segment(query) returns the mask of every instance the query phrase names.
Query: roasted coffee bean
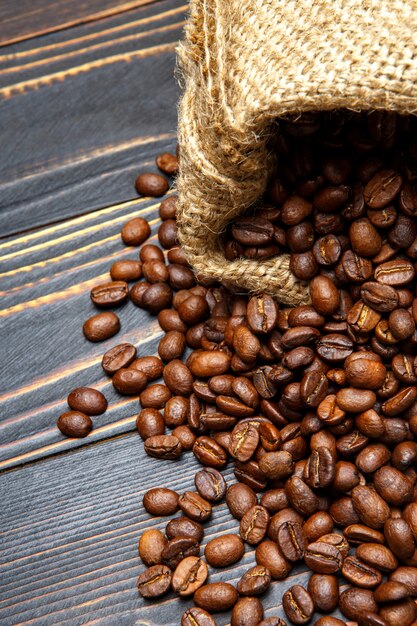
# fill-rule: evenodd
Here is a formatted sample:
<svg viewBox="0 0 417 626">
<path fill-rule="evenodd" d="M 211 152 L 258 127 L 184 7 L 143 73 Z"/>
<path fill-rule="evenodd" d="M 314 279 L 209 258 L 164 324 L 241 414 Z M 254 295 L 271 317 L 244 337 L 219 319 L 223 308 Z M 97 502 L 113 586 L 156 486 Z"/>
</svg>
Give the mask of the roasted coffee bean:
<svg viewBox="0 0 417 626">
<path fill-rule="evenodd" d="M 245 597 L 239 599 L 233 608 L 231 618 L 231 626 L 258 626 L 263 617 L 264 613 L 262 603 L 258 598 L 252 597 Z"/>
<path fill-rule="evenodd" d="M 341 245 L 339 239 L 334 235 L 330 234 L 317 240 L 314 244 L 313 249 L 313 253 L 320 266 L 329 266 L 334 264 L 338 261 L 342 251 Z"/>
<path fill-rule="evenodd" d="M 200 547 L 196 541 L 189 537 L 177 537 L 168 541 L 161 554 L 162 562 L 173 570 L 176 568 L 183 559 L 192 556 L 199 556 L 200 551 Z"/>
<path fill-rule="evenodd" d="M 126 301 L 129 292 L 127 283 L 123 281 L 115 281 L 93 287 L 90 293 L 91 300 L 97 307 L 104 308 L 110 308 L 121 304 Z"/>
<path fill-rule="evenodd" d="M 216 622 L 208 612 L 198 607 L 193 607 L 186 610 L 182 616 L 181 621 L 181 626 L 216 626 Z"/>
<path fill-rule="evenodd" d="M 112 312 L 104 312 L 91 317 L 83 324 L 83 333 L 88 340 L 94 342 L 99 342 L 107 339 L 115 335 L 120 329 L 120 321 L 117 315 Z"/>
<path fill-rule="evenodd" d="M 194 596 L 194 602 L 200 607 L 210 612 L 222 612 L 228 610 L 234 606 L 238 599 L 238 594 L 234 586 L 225 582 L 217 582 L 204 585 L 197 590 Z"/>
<path fill-rule="evenodd" d="M 202 559 L 197 556 L 189 556 L 180 561 L 175 570 L 172 577 L 172 588 L 181 596 L 188 596 L 192 594 L 205 583 L 208 575 L 208 569 L 206 564 Z"/>
<path fill-rule="evenodd" d="M 283 594 L 282 601 L 284 611 L 292 623 L 297 624 L 305 624 L 309 622 L 314 612 L 314 606 L 313 601 L 309 593 L 301 585 L 294 585 Z"/>
<path fill-rule="evenodd" d="M 393 519 L 389 518 L 384 525 L 384 533 L 387 544 L 390 549 L 396 557 L 403 561 L 410 559 L 413 555 L 415 550 L 415 544 L 412 531 L 408 523 L 403 519 Z"/>
<path fill-rule="evenodd" d="M 105 412 L 107 408 L 107 401 L 103 394 L 97 390 L 87 387 L 80 387 L 75 389 L 68 395 L 67 400 L 69 407 L 74 411 L 78 411 L 90 415 L 99 415 Z"/>
<path fill-rule="evenodd" d="M 146 598 L 154 598 L 159 597 L 164 594 L 170 589 L 172 576 L 172 573 L 168 566 L 158 564 L 151 567 L 139 575 L 137 584 L 140 595 Z"/>
<path fill-rule="evenodd" d="M 400 190 L 402 185 L 402 178 L 395 170 L 389 169 L 384 169 L 375 174 L 367 184 L 364 190 L 364 199 L 368 206 L 373 209 L 381 209 L 390 203 L 396 197 Z"/>
<path fill-rule="evenodd" d="M 274 300 L 270 296 L 263 294 L 262 294 L 251 297 L 247 307 L 247 321 L 251 329 L 256 333 L 270 333 L 276 325 L 277 320 L 278 308 Z"/>
<path fill-rule="evenodd" d="M 328 388 L 328 381 L 323 371 L 314 371 L 306 374 L 302 378 L 300 390 L 301 396 L 305 404 L 309 407 L 317 407 L 325 398 Z"/>
<path fill-rule="evenodd" d="M 315 621 L 315 626 L 346 626 L 346 622 L 343 621 L 337 618 L 329 616 L 322 616 L 316 623 Z"/>
<path fill-rule="evenodd" d="M 142 390 L 147 386 L 148 380 L 146 376 L 143 372 L 134 369 L 124 368 L 120 368 L 114 375 L 112 381 L 114 387 L 121 395 L 139 395 Z"/>
<path fill-rule="evenodd" d="M 387 602 L 393 602 L 407 598 L 410 594 L 408 588 L 403 584 L 399 582 L 391 581 L 386 581 L 377 588 L 374 593 L 376 602 L 383 604 Z"/>
<path fill-rule="evenodd" d="M 333 455 L 327 448 L 319 447 L 313 451 L 306 464 L 304 474 L 306 482 L 313 488 L 324 488 L 331 484 L 335 475 L 335 464 Z"/>
<path fill-rule="evenodd" d="M 387 626 L 398 626 L 398 624 L 404 624 L 404 626 L 412 626 L 417 616 L 417 606 L 413 600 L 409 599 L 405 599 L 394 603 L 385 604 L 380 608 L 379 615 Z"/>
<path fill-rule="evenodd" d="M 130 220 L 124 225 L 121 231 L 121 236 L 123 241 L 126 245 L 133 246 L 139 246 L 149 237 L 150 233 L 150 228 L 148 223 L 145 219 L 138 217 Z"/>
<path fill-rule="evenodd" d="M 360 451 L 356 458 L 356 464 L 360 471 L 366 474 L 375 472 L 390 460 L 391 455 L 387 447 L 382 444 L 370 444 Z"/>
<path fill-rule="evenodd" d="M 137 352 L 136 347 L 128 343 L 124 343 L 113 347 L 105 353 L 102 359 L 102 368 L 107 374 L 111 376 L 121 369 L 126 368 L 135 360 Z"/>
<path fill-rule="evenodd" d="M 164 392 L 159 389 L 158 394 L 153 394 L 153 396 L 157 395 L 160 397 L 160 401 L 166 403 L 169 398 L 167 394 L 168 389 L 176 395 L 189 396 L 193 389 L 193 378 L 189 368 L 180 359 L 173 359 L 167 363 L 163 371 L 163 376 L 166 387 Z M 160 386 L 154 385 L 155 388 Z M 160 387 L 164 387 L 162 384 Z"/>
<path fill-rule="evenodd" d="M 135 185 L 136 190 L 140 195 L 147 196 L 156 197 L 163 196 L 167 192 L 169 188 L 169 184 L 167 180 L 162 176 L 158 174 L 152 173 L 145 173 L 140 175 L 136 178 Z M 134 218 L 137 219 L 143 219 L 141 218 Z"/>
<path fill-rule="evenodd" d="M 400 414 L 404 412 L 413 404 L 417 397 L 417 390 L 415 386 L 411 386 L 402 389 L 397 393 L 384 402 L 381 407 L 382 412 L 389 417 L 392 417 Z"/>
<path fill-rule="evenodd" d="M 361 287 L 361 297 L 365 304 L 375 310 L 382 312 L 391 312 L 398 306 L 398 297 L 397 292 L 394 288 L 387 285 L 376 282 L 366 282 Z"/>
<path fill-rule="evenodd" d="M 349 552 L 350 546 L 348 542 L 343 535 L 336 533 L 330 533 L 320 537 L 317 541 L 321 543 L 325 543 L 334 547 L 339 551 L 343 560 L 347 556 Z"/>
<path fill-rule="evenodd" d="M 230 355 L 218 350 L 207 351 L 195 352 L 195 356 L 190 364 L 191 373 L 198 378 L 207 378 L 225 373 L 228 371 L 231 359 Z"/>
<path fill-rule="evenodd" d="M 164 408 L 164 421 L 166 425 L 171 428 L 174 428 L 178 426 L 185 425 L 187 422 L 187 416 L 189 408 L 189 403 L 188 399 L 181 396 L 172 396 L 167 402 Z"/>
<path fill-rule="evenodd" d="M 376 401 L 376 396 L 373 391 L 366 389 L 345 388 L 340 390 L 336 394 L 336 403 L 343 411 L 354 413 L 361 413 L 372 408 Z"/>
<path fill-rule="evenodd" d="M 143 408 L 154 408 L 159 409 L 164 408 L 165 404 L 170 398 L 172 394 L 168 387 L 162 384 L 155 384 L 147 387 L 140 395 L 140 403 Z"/>
<path fill-rule="evenodd" d="M 301 525 L 294 522 L 288 521 L 285 522 L 278 528 L 277 539 L 278 544 L 285 558 L 293 562 L 303 559 L 304 551 L 308 543 L 306 535 Z"/>
<path fill-rule="evenodd" d="M 243 422 L 236 425 L 232 432 L 231 444 L 229 450 L 231 455 L 237 460 L 241 462 L 248 461 L 253 455 L 259 443 L 259 436 L 258 429 L 248 422 Z"/>
<path fill-rule="evenodd" d="M 129 367 L 136 370 L 143 372 L 147 377 L 148 381 L 152 381 L 157 379 L 161 377 L 163 370 L 163 364 L 161 360 L 157 357 L 153 356 L 143 356 L 134 360 Z"/>
<path fill-rule="evenodd" d="M 382 244 L 382 240 L 380 235 L 376 229 L 367 218 L 363 218 L 354 221 L 349 228 L 349 237 L 353 251 L 357 254 L 363 257 L 373 257 L 380 251 Z"/>
<path fill-rule="evenodd" d="M 368 353 L 363 353 L 363 357 L 360 356 L 361 353 L 356 353 L 358 354 L 357 358 L 352 359 L 353 355 L 346 360 L 345 365 L 345 371 L 347 384 L 354 386 L 352 387 L 374 390 L 380 388 L 384 382 L 387 371 L 384 365 L 379 361 L 369 358 Z"/>
<path fill-rule="evenodd" d="M 136 427 L 142 439 L 145 440 L 152 436 L 164 435 L 165 429 L 164 421 L 160 412 L 155 409 L 149 408 L 145 409 L 142 409 L 136 419 Z"/>
<path fill-rule="evenodd" d="M 337 606 L 339 597 L 339 587 L 337 577 L 333 575 L 317 574 L 312 574 L 309 580 L 308 587 L 308 591 L 313 602 L 315 609 L 325 613 L 329 613 L 335 610 Z"/>
<path fill-rule="evenodd" d="M 208 467 L 196 473 L 194 481 L 197 489 L 199 493 L 202 497 L 210 502 L 219 502 L 225 497 L 227 488 L 226 482 L 221 474 L 216 469 Z"/>
<path fill-rule="evenodd" d="M 193 446 L 193 452 L 196 458 L 204 465 L 215 468 L 223 468 L 227 461 L 227 455 L 224 449 L 212 438 L 206 436 L 202 436 L 197 438 Z"/>
<path fill-rule="evenodd" d="M 359 545 L 356 551 L 356 556 L 369 565 L 383 572 L 388 572 L 398 568 L 398 562 L 390 549 L 383 545 L 376 543 L 364 543 L 363 545 Z"/>
<path fill-rule="evenodd" d="M 64 413 L 60 415 L 57 421 L 57 426 L 63 435 L 72 438 L 82 438 L 87 436 L 91 431 L 93 427 L 93 423 L 90 417 L 80 411 L 73 410 Z"/>
<path fill-rule="evenodd" d="M 269 513 L 263 506 L 255 505 L 245 512 L 240 522 L 240 530 L 239 528 L 240 535 L 244 541 L 251 545 L 256 545 L 262 541 L 265 536 L 269 522 Z"/>
<path fill-rule="evenodd" d="M 379 495 L 389 504 L 396 506 L 403 506 L 409 503 L 413 498 L 413 483 L 400 471 L 392 467 L 384 466 L 377 471 L 374 477 L 374 486 Z"/>
<path fill-rule="evenodd" d="M 158 230 L 158 240 L 163 249 L 169 249 L 173 247 L 178 245 L 177 234 L 177 229 L 176 220 L 168 219 L 163 221 Z M 177 286 L 172 279 L 170 270 L 170 283 L 173 288 L 188 288 L 192 286 L 192 283 L 188 282 L 186 286 L 181 282 L 181 286 Z M 170 266 L 171 268 L 174 266 Z"/>
<path fill-rule="evenodd" d="M 113 263 L 110 269 L 110 275 L 113 281 L 127 281 L 125 282 L 135 281 L 139 280 L 142 276 L 142 264 L 140 261 L 132 260 L 121 260 Z"/>
<path fill-rule="evenodd" d="M 294 476 L 286 482 L 285 489 L 288 499 L 295 510 L 303 516 L 308 516 L 313 514 L 318 509 L 319 503 L 318 498 L 306 483 L 296 476 Z"/>
<path fill-rule="evenodd" d="M 232 229 L 232 234 L 235 240 L 242 244 L 251 246 L 268 244 L 272 239 L 274 232 L 274 228 L 271 222 L 263 218 L 247 217 L 243 217 L 234 222 Z"/>
<path fill-rule="evenodd" d="M 303 530 L 307 538 L 308 542 L 315 542 L 323 536 L 328 534 L 332 532 L 333 528 L 333 521 L 330 515 L 325 511 L 318 511 L 309 517 L 304 524 Z"/>
<path fill-rule="evenodd" d="M 198 522 L 204 522 L 212 515 L 212 508 L 209 502 L 207 501 L 198 494 L 190 491 L 187 491 L 179 497 L 178 504 L 182 511 L 192 520 Z"/>
<path fill-rule="evenodd" d="M 357 544 L 364 542 L 368 542 L 381 544 L 385 543 L 384 534 L 368 526 L 361 524 L 351 524 L 345 528 L 343 532 L 348 540 L 352 545 Z"/>
<path fill-rule="evenodd" d="M 200 543 L 204 535 L 204 529 L 199 523 L 184 516 L 180 516 L 180 517 L 172 519 L 167 525 L 165 529 L 168 539 L 173 539 L 179 537 L 187 537 L 193 539 L 196 543 Z"/>
<path fill-rule="evenodd" d="M 263 594 L 269 587 L 271 583 L 271 574 L 267 567 L 260 565 L 256 565 L 245 572 L 237 585 L 237 590 L 241 596 L 255 596 Z"/>
<path fill-rule="evenodd" d="M 342 556 L 339 550 L 335 547 L 333 545 L 322 542 L 315 542 L 307 546 L 304 551 L 304 560 L 308 567 L 319 574 L 333 574 L 339 571 L 342 565 Z"/>
<path fill-rule="evenodd" d="M 229 396 L 217 396 L 215 400 L 216 404 L 220 411 L 228 415 L 240 418 L 248 417 L 254 414 L 254 409 L 241 402 L 236 399 Z"/>
<path fill-rule="evenodd" d="M 291 475 L 293 471 L 294 467 L 293 459 L 290 453 L 285 451 L 279 451 L 277 452 L 269 452 L 262 456 L 259 463 L 261 471 L 270 479 L 281 479 Z"/>
<path fill-rule="evenodd" d="M 167 539 L 161 531 L 156 529 L 149 529 L 143 533 L 139 541 L 138 549 L 140 557 L 147 567 L 162 563 L 162 552 L 167 543 Z"/>
<path fill-rule="evenodd" d="M 179 504 L 178 506 L 179 495 L 173 490 L 165 488 L 153 488 L 146 492 L 143 498 L 143 505 L 147 512 L 156 516 L 164 515 L 164 516 L 173 514 L 178 510 Z"/>
<path fill-rule="evenodd" d="M 232 515 L 240 521 L 245 514 L 245 513 L 257 504 L 257 498 L 255 493 L 248 485 L 241 483 L 232 484 L 227 490 L 226 495 L 226 502 Z"/>
<path fill-rule="evenodd" d="M 313 278 L 310 284 L 310 294 L 314 308 L 322 315 L 329 315 L 335 312 L 339 305 L 339 293 L 333 282 L 328 278 L 324 276 L 318 276 Z"/>
<path fill-rule="evenodd" d="M 292 508 L 288 506 L 287 508 L 282 509 L 271 518 L 267 533 L 269 538 L 274 541 L 277 541 L 279 527 L 286 522 L 291 522 L 303 525 L 304 521 L 303 517 Z"/>
<path fill-rule="evenodd" d="M 285 578 L 291 570 L 291 565 L 285 558 L 277 545 L 274 541 L 267 540 L 262 542 L 256 547 L 255 556 L 257 564 L 268 568 L 274 580 L 281 580 Z"/>
<path fill-rule="evenodd" d="M 339 599 L 339 607 L 344 616 L 355 621 L 362 618 L 363 614 L 374 613 L 378 613 L 378 607 L 374 599 L 374 595 L 371 590 L 355 587 L 351 587 L 341 593 Z"/>
<path fill-rule="evenodd" d="M 170 361 L 174 359 L 179 359 L 183 353 L 186 346 L 185 335 L 179 331 L 173 330 L 167 332 L 164 336 L 159 343 L 158 348 L 158 353 L 161 359 L 166 362 Z"/>
<path fill-rule="evenodd" d="M 351 583 L 361 588 L 372 589 L 379 585 L 382 581 L 382 576 L 379 571 L 354 556 L 348 556 L 344 561 L 341 570 L 344 577 Z"/>
<path fill-rule="evenodd" d="M 184 333 L 188 332 L 187 331 L 187 327 L 184 323 L 180 318 L 177 311 L 173 309 L 162 309 L 158 314 L 158 322 L 162 329 L 167 332 L 174 330 Z"/>
<path fill-rule="evenodd" d="M 319 356 L 331 364 L 340 362 L 347 358 L 353 351 L 353 341 L 346 336 L 338 334 L 329 334 L 320 339 L 317 344 L 316 350 Z"/>
<path fill-rule="evenodd" d="M 415 597 L 417 596 L 417 568 L 410 566 L 399 566 L 395 571 L 390 574 L 389 579 L 391 581 L 399 582 L 405 585 L 409 592 L 410 596 Z"/>
<path fill-rule="evenodd" d="M 374 273 L 375 278 L 377 282 L 383 285 L 387 285 L 396 287 L 403 286 L 413 280 L 415 273 L 413 265 L 410 261 L 399 259 L 401 260 L 396 260 L 388 261 L 377 266 Z"/>
<path fill-rule="evenodd" d="M 162 153 L 156 157 L 155 161 L 158 168 L 164 173 L 170 176 L 175 176 L 178 171 L 178 158 L 174 154 L 168 153 Z"/>
<path fill-rule="evenodd" d="M 244 544 L 241 538 L 235 534 L 224 534 L 209 541 L 205 548 L 204 554 L 207 561 L 212 567 L 226 567 L 235 563 L 241 559 L 244 553 Z"/>
<path fill-rule="evenodd" d="M 352 500 L 354 508 L 363 523 L 374 529 L 381 529 L 389 516 L 389 508 L 386 502 L 374 491 L 369 487 L 357 485 L 352 491 Z"/>
<path fill-rule="evenodd" d="M 138 283 L 133 286 L 130 292 L 130 297 L 134 304 L 143 308 L 154 314 L 158 313 L 171 305 L 173 296 L 171 288 L 166 283 L 156 283 L 152 284 L 146 283 Z M 147 285 L 143 290 L 139 287 L 142 285 Z"/>
<path fill-rule="evenodd" d="M 178 439 L 172 435 L 159 435 L 155 436 L 151 436 L 145 440 L 144 445 L 145 452 L 151 457 L 163 459 L 178 459 L 182 453 L 182 448 Z"/>
</svg>

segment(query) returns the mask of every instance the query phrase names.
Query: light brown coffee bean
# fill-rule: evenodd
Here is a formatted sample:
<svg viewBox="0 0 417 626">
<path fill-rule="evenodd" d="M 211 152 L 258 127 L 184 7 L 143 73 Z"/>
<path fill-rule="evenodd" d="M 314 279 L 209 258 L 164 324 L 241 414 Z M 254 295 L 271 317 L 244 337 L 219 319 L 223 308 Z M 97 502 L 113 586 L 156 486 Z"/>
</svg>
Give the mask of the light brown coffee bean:
<svg viewBox="0 0 417 626">
<path fill-rule="evenodd" d="M 241 538 L 235 534 L 225 534 L 210 540 L 205 547 L 204 554 L 208 563 L 212 566 L 217 568 L 226 567 L 235 563 L 241 559 L 244 553 L 244 544 Z"/>
</svg>

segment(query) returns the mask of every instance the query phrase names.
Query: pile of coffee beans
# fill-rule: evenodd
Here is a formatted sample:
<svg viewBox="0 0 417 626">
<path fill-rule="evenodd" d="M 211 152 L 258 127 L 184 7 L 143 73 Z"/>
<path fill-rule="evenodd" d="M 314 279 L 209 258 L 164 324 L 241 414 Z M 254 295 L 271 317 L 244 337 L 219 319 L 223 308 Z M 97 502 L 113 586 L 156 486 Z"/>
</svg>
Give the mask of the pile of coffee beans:
<svg viewBox="0 0 417 626">
<path fill-rule="evenodd" d="M 119 393 L 138 396 L 141 407 L 136 424 L 147 454 L 160 460 L 176 460 L 189 450 L 203 467 L 196 473 L 193 487 L 181 494 L 159 486 L 147 492 L 142 503 L 150 515 L 171 517 L 163 531 L 147 529 L 139 540 L 139 554 L 146 568 L 137 580 L 140 595 L 156 599 L 173 589 L 179 596 L 192 597 L 194 606 L 183 613 L 181 626 L 211 626 L 217 624 L 211 614 L 232 609 L 231 626 L 286 626 L 280 617 L 265 617 L 260 597 L 274 581 L 284 580 L 299 562 L 312 572 L 306 589 L 297 583 L 282 594 L 282 606 L 290 624 L 310 624 L 317 611 L 316 626 L 410 626 L 417 623 L 417 295 L 417 120 L 384 112 L 361 113 L 333 112 L 279 122 L 272 147 L 279 174 L 272 176 L 263 203 L 233 223 L 222 237 L 227 258 L 267 258 L 285 251 L 291 253 L 291 269 L 298 278 L 309 281 L 311 303 L 287 309 L 263 293 L 239 295 L 192 273 L 176 238 L 176 196 L 169 196 L 160 205 L 159 247 L 144 243 L 150 229 L 137 217 L 122 228 L 122 239 L 129 245 L 140 245 L 139 260 L 117 261 L 110 270 L 112 282 L 93 288 L 91 298 L 98 307 L 109 308 L 127 299 L 156 316 L 164 333 L 156 355 L 137 357 L 135 347 L 125 342 L 110 349 L 103 357 L 102 367 Z M 204 526 L 216 505 L 224 500 L 239 525 L 239 533 L 222 534 L 208 542 L 201 556 Z M 116 334 L 121 325 L 115 313 L 106 311 L 87 320 L 83 333 L 94 342 Z M 227 582 L 209 582 L 209 569 L 233 566 L 251 548 L 256 561 L 234 586 Z M 221 470 L 231 463 L 237 482 L 227 485 Z M 347 621 L 329 616 L 338 608 Z M 176 165 L 175 155 L 158 160 Z"/>
</svg>

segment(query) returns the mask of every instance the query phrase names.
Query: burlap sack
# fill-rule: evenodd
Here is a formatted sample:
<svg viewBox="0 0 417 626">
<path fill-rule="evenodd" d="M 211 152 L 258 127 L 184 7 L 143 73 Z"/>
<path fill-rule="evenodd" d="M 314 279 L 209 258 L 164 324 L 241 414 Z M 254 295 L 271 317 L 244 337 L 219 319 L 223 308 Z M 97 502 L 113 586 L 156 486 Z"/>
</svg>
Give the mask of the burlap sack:
<svg viewBox="0 0 417 626">
<path fill-rule="evenodd" d="M 386 109 L 408 114 L 417 112 L 417 0 L 191 0 L 190 17 L 187 24 L 185 41 L 180 45 L 179 56 L 185 89 L 180 105 L 179 134 L 181 169 L 178 181 L 179 199 L 179 237 L 186 254 L 196 272 L 251 291 L 262 291 L 273 295 L 281 302 L 293 305 L 309 300 L 307 287 L 290 273 L 288 254 L 267 261 L 239 260 L 231 262 L 225 259 L 219 238 L 227 223 L 240 214 L 264 192 L 269 170 L 267 141 L 271 133 L 271 122 L 282 115 L 312 110 L 349 109 Z"/>
</svg>

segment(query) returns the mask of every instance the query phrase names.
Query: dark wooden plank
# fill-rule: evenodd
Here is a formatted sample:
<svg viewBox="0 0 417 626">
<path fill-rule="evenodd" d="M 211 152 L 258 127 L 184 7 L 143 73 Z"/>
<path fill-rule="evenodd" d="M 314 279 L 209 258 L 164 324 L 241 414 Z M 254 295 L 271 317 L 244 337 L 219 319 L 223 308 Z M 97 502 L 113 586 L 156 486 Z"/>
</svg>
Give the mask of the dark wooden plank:
<svg viewBox="0 0 417 626">
<path fill-rule="evenodd" d="M 180 601 L 171 594 L 157 603 L 149 603 L 139 598 L 136 589 L 136 577 L 143 568 L 137 556 L 137 542 L 142 532 L 149 527 L 164 528 L 167 518 L 150 518 L 141 505 L 142 494 L 154 485 L 169 486 L 180 491 L 193 488 L 193 476 L 198 466 L 190 453 L 179 462 L 160 462 L 144 455 L 142 443 L 137 435 L 131 434 L 0 474 L 0 490 L 2 497 L 0 520 L 2 539 L 0 606 L 0 623 L 5 625 L 30 624 L 34 626 L 53 626 L 64 623 L 73 626 L 90 624 L 131 626 L 138 624 L 157 626 L 179 625 L 181 612 L 193 603 L 191 599 Z M 283 617 L 281 598 L 284 590 L 294 583 L 306 584 L 309 576 L 298 566 L 286 581 L 274 583 L 264 599 L 267 615 L 278 614 Z M 225 504 L 215 508 L 214 517 L 207 523 L 204 544 L 210 539 L 227 531 L 237 532 L 238 522 L 230 516 Z M 226 580 L 235 583 L 247 568 L 254 564 L 254 548 L 247 547 L 243 560 L 235 567 L 210 571 L 210 581 Z M 230 623 L 227 614 L 217 616 L 219 626 Z M 230 468 L 224 472 L 229 485 L 235 481 Z"/>
<path fill-rule="evenodd" d="M 0 46 L 3 46 L 73 26 L 125 12 L 152 1 L 153 0 L 132 0 L 128 2 L 121 0 L 90 0 L 86 3 L 82 0 L 62 0 L 51 9 L 51 3 L 47 0 L 22 0 L 18 3 L 7 0 L 1 0 L 0 5 L 0 22 L 2 26 L 0 33 Z"/>
<path fill-rule="evenodd" d="M 4 236 L 60 220 L 133 198 L 132 178 L 140 165 L 150 166 L 157 150 L 173 149 L 175 141 L 177 86 L 173 73 L 175 62 L 175 46 L 182 32 L 185 5 L 177 0 L 165 0 L 128 13 L 124 24 L 104 19 L 87 31 L 72 29 L 50 43 L 47 36 L 41 42 L 33 39 L 33 48 L 24 50 L 21 57 L 12 52 L 0 56 L 0 125 L 2 129 L 3 147 L 0 169 L 0 235 Z"/>
</svg>

